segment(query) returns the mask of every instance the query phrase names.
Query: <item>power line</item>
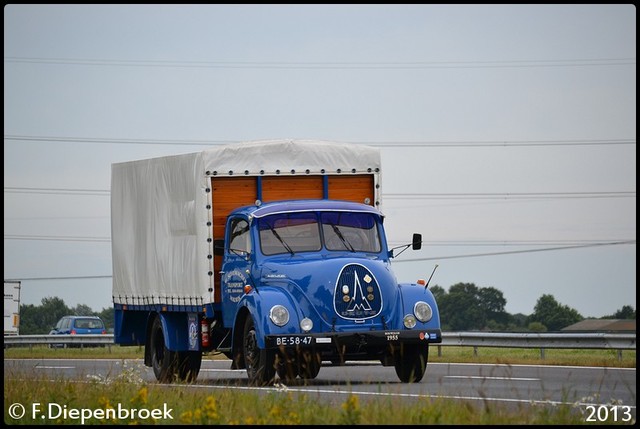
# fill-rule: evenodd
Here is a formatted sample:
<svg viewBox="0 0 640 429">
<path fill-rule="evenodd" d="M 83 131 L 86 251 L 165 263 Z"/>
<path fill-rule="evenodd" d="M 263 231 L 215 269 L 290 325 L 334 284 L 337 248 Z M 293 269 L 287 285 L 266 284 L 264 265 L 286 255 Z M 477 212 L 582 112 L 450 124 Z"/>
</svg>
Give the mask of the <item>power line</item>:
<svg viewBox="0 0 640 429">
<path fill-rule="evenodd" d="M 485 247 L 508 246 L 519 246 L 530 245 L 539 246 L 543 245 L 547 246 L 552 245 L 570 245 L 561 248 L 582 247 L 615 244 L 625 244 L 634 243 L 636 240 L 600 239 L 601 240 L 579 239 L 577 240 L 458 240 L 424 241 L 425 245 L 431 247 L 440 246 L 463 247 L 481 246 Z M 111 242 L 111 237 L 58 236 L 29 235 L 4 235 L 4 239 L 19 240 L 69 241 L 96 242 Z M 389 241 L 390 246 L 401 242 Z M 494 253 L 481 254 L 484 255 L 490 255 Z"/>
<path fill-rule="evenodd" d="M 534 140 L 512 141 L 449 141 L 443 142 L 435 141 L 431 142 L 421 141 L 412 142 L 400 141 L 396 142 L 390 141 L 379 141 L 375 142 L 359 141 L 352 141 L 348 143 L 359 143 L 379 147 L 397 148 L 402 147 L 418 148 L 427 147 L 453 148 L 458 147 L 528 147 L 551 146 L 600 146 L 623 145 L 636 145 L 636 139 L 614 139 L 602 140 L 598 139 L 592 140 L 587 139 L 585 140 Z"/>
<path fill-rule="evenodd" d="M 39 221 L 44 220 L 48 221 L 61 220 L 71 220 L 110 219 L 110 216 L 32 216 L 10 217 L 6 217 L 5 215 L 4 220 L 7 221 Z"/>
<path fill-rule="evenodd" d="M 396 148 L 401 147 L 409 147 L 413 148 L 426 147 L 519 147 L 546 146 L 587 146 L 602 145 L 606 146 L 615 145 L 636 145 L 636 139 L 571 139 L 567 140 L 529 140 L 511 141 L 507 140 L 501 141 L 365 141 L 343 141 L 343 143 L 356 144 L 362 144 L 371 146 Z M 20 141 L 75 143 L 106 144 L 168 145 L 208 146 L 226 144 L 240 143 L 244 140 L 193 140 L 139 139 L 98 138 L 80 137 L 48 136 L 11 135 L 5 134 L 3 139 L 7 140 Z"/>
<path fill-rule="evenodd" d="M 56 194 L 79 195 L 95 195 L 110 196 L 110 190 L 90 189 L 57 188 L 45 188 L 23 187 L 4 187 L 4 192 L 11 193 L 41 194 Z"/>
<path fill-rule="evenodd" d="M 457 255 L 453 255 L 436 257 L 418 258 L 410 259 L 394 260 L 392 263 L 425 261 L 449 259 L 454 259 L 475 257 L 488 256 L 494 256 L 512 254 L 530 253 L 573 249 L 600 246 L 635 244 L 637 240 L 627 240 L 625 241 L 619 241 L 568 246 L 548 247 L 550 248 L 520 250 L 497 252 L 481 253 Z"/>
<path fill-rule="evenodd" d="M 76 242 L 74 241 L 87 242 L 106 242 L 110 243 L 111 239 L 108 237 L 94 237 L 72 236 L 55 236 L 33 235 L 11 235 L 5 234 L 3 239 L 14 240 L 30 240 L 53 241 L 69 241 Z"/>
<path fill-rule="evenodd" d="M 74 143 L 116 144 L 129 144 L 152 145 L 212 145 L 238 143 L 243 142 L 240 140 L 174 140 L 152 139 L 118 139 L 108 138 L 66 137 L 54 136 L 4 135 L 4 140 L 27 141 L 42 141 L 51 142 Z"/>
<path fill-rule="evenodd" d="M 394 260 L 393 263 L 424 261 L 449 259 L 460 258 L 486 256 L 494 256 L 521 253 L 528 253 L 571 249 L 598 246 L 630 244 L 635 244 L 637 240 L 631 240 L 627 241 L 619 241 L 604 243 L 591 244 L 572 246 L 566 246 L 541 249 L 533 249 L 517 251 L 501 252 L 481 253 L 477 254 L 457 255 L 436 257 Z M 8 282 L 27 281 L 58 280 L 98 279 L 105 278 L 112 278 L 112 275 L 100 275 L 98 276 L 76 276 L 54 277 L 26 277 L 11 279 L 3 279 Z"/>
<path fill-rule="evenodd" d="M 4 279 L 5 282 L 28 281 L 51 280 L 68 280 L 89 279 L 112 278 L 112 275 L 100 275 L 98 276 L 77 276 L 55 277 L 30 277 L 32 278 L 25 277 L 18 279 Z"/>
<path fill-rule="evenodd" d="M 188 61 L 166 60 L 137 60 L 62 58 L 30 57 L 4 57 L 5 63 L 43 64 L 92 66 L 127 67 L 185 68 L 243 69 L 290 69 L 309 70 L 318 69 L 347 70 L 354 69 L 358 70 L 429 69 L 458 69 L 481 68 L 529 68 L 552 67 L 582 67 L 632 65 L 636 63 L 635 58 L 572 59 L 562 60 L 505 60 L 483 61 L 423 61 L 401 62 L 285 62 L 263 61 Z"/>
<path fill-rule="evenodd" d="M 611 198 L 632 197 L 636 197 L 636 191 L 596 191 L 594 192 L 531 192 L 491 193 L 407 193 L 383 194 L 383 199 L 524 199 L 535 199 L 539 198 L 548 199 L 592 198 Z"/>
<path fill-rule="evenodd" d="M 622 239 L 568 239 L 566 240 L 423 240 L 423 244 L 427 247 L 445 246 L 452 247 L 494 247 L 517 246 L 553 246 L 560 245 L 607 244 L 613 242 L 627 241 Z M 389 241 L 389 246 L 401 245 L 406 244 L 406 241 Z"/>
<path fill-rule="evenodd" d="M 555 199 L 584 198 L 624 198 L 636 196 L 636 191 L 584 191 L 582 192 L 520 192 L 498 193 L 383 193 L 382 198 L 394 200 L 403 199 L 517 199 L 525 198 L 530 199 L 534 198 Z M 4 191 L 8 193 L 43 194 L 84 195 L 91 195 L 110 196 L 110 190 L 102 189 L 55 188 L 16 187 L 4 187 Z"/>
</svg>

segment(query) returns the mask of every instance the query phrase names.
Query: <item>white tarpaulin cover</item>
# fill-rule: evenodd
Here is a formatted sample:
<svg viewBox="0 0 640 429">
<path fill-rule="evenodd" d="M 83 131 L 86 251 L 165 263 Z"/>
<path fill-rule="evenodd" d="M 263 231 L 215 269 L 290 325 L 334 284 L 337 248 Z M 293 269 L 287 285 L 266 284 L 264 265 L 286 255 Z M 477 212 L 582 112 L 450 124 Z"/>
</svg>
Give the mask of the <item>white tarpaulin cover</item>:
<svg viewBox="0 0 640 429">
<path fill-rule="evenodd" d="M 207 173 L 229 177 L 230 171 L 235 175 L 275 175 L 277 170 L 285 174 L 306 174 L 306 169 L 312 174 L 335 174 L 338 169 L 345 173 L 360 172 L 381 168 L 379 149 L 365 146 L 313 140 L 264 140 L 218 146 L 195 153 L 147 159 L 113 164 L 111 180 L 111 226 L 114 303 L 139 304 L 202 305 L 213 301 L 213 277 L 208 274 L 214 267 L 208 256 L 213 254 L 213 243 L 207 241 L 211 236 L 211 227 L 207 225 L 212 213 L 206 207 L 211 204 L 210 179 Z"/>
</svg>

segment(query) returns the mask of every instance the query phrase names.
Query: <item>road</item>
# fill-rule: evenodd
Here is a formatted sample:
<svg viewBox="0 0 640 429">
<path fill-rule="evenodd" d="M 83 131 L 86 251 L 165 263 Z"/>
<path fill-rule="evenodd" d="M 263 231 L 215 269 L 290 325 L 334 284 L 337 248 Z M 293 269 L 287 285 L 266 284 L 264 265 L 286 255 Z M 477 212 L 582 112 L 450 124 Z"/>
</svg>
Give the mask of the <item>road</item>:
<svg viewBox="0 0 640 429">
<path fill-rule="evenodd" d="M 420 383 L 406 384 L 399 382 L 393 367 L 384 367 L 374 362 L 347 363 L 343 366 L 335 366 L 325 363 L 316 379 L 308 381 L 298 379 L 285 385 L 278 380 L 273 387 L 249 387 L 245 370 L 231 370 L 229 360 L 204 360 L 197 382 L 188 387 L 195 389 L 225 389 L 254 390 L 267 392 L 275 390 L 311 394 L 330 402 L 342 403 L 349 394 L 357 394 L 363 400 L 379 397 L 400 397 L 410 401 L 426 397 L 459 400 L 483 406 L 491 403 L 516 406 L 569 404 L 583 408 L 585 412 L 616 403 L 627 407 L 636 419 L 636 368 L 617 368 L 447 363 L 429 363 L 425 376 Z M 4 359 L 4 377 L 20 377 L 35 373 L 68 378 L 85 379 L 89 376 L 102 378 L 115 377 L 124 371 L 133 376 L 156 383 L 151 368 L 144 367 L 141 360 L 98 359 L 94 360 L 76 359 Z"/>
</svg>

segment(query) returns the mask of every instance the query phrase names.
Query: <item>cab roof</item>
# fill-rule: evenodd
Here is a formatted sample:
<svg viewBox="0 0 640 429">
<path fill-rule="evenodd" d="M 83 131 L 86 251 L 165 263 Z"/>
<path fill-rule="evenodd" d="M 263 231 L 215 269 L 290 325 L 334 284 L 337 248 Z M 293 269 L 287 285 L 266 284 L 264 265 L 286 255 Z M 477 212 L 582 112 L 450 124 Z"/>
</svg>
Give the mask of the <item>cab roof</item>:
<svg viewBox="0 0 640 429">
<path fill-rule="evenodd" d="M 383 218 L 384 216 L 377 208 L 365 204 L 347 201 L 322 199 L 305 199 L 301 200 L 292 200 L 272 202 L 249 206 L 241 207 L 232 212 L 234 215 L 238 213 L 259 218 L 270 215 L 280 213 L 302 212 L 325 211 L 370 213 Z"/>
</svg>

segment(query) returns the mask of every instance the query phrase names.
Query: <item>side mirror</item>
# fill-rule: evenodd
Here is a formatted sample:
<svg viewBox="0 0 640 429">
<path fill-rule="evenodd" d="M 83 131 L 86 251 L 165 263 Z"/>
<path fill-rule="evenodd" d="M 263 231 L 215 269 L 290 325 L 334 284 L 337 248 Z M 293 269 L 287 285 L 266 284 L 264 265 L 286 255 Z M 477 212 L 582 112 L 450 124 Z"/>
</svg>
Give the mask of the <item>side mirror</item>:
<svg viewBox="0 0 640 429">
<path fill-rule="evenodd" d="M 225 247 L 224 239 L 218 239 L 214 240 L 214 255 L 220 256 L 224 255 L 224 245 Z"/>
<path fill-rule="evenodd" d="M 418 233 L 414 233 L 413 235 L 412 242 L 412 249 L 415 250 L 420 250 L 422 245 L 422 235 Z"/>
</svg>

